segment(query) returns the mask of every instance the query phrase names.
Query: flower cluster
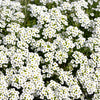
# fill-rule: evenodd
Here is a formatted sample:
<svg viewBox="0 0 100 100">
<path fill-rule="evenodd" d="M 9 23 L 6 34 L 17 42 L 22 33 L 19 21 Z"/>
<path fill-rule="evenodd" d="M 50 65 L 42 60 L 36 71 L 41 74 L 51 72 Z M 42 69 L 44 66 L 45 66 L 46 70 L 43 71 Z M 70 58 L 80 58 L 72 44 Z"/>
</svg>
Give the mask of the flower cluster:
<svg viewBox="0 0 100 100">
<path fill-rule="evenodd" d="M 70 0 L 25 0 L 25 3 L 23 5 L 23 0 L 0 0 L 0 100 L 59 100 L 100 100 L 100 13 L 100 4 L 99 0 L 76 0 L 78 1 Z"/>
</svg>

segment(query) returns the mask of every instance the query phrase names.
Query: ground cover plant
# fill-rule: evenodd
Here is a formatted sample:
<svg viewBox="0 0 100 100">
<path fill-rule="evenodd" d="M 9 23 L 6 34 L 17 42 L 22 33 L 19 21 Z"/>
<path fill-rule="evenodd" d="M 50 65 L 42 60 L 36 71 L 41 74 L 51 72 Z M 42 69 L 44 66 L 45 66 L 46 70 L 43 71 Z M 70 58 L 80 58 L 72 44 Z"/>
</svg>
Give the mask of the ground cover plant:
<svg viewBox="0 0 100 100">
<path fill-rule="evenodd" d="M 100 100 L 100 1 L 98 0 L 0 0 L 0 100 Z"/>
</svg>

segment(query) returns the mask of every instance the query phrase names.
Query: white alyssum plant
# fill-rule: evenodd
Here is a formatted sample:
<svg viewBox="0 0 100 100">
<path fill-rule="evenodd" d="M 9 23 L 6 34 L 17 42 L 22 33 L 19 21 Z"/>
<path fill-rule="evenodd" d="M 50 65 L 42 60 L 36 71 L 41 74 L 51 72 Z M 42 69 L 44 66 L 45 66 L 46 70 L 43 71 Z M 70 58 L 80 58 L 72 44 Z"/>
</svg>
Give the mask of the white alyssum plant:
<svg viewBox="0 0 100 100">
<path fill-rule="evenodd" d="M 6 0 L 1 0 L 0 3 L 0 100 L 38 100 L 36 99 L 43 100 L 77 100 L 75 99 L 84 100 L 100 100 L 100 16 L 95 15 L 96 11 L 100 13 L 100 4 L 99 0 L 76 0 L 78 1 L 70 0 L 39 0 L 37 4 L 35 0 L 30 0 L 24 7 L 20 0 L 16 1 Z M 91 8 L 96 2 L 97 5 L 95 9 L 95 7 Z M 91 12 L 87 13 L 88 9 Z M 31 23 L 31 26 L 28 25 Z M 36 22 L 33 21 L 36 20 Z"/>
</svg>

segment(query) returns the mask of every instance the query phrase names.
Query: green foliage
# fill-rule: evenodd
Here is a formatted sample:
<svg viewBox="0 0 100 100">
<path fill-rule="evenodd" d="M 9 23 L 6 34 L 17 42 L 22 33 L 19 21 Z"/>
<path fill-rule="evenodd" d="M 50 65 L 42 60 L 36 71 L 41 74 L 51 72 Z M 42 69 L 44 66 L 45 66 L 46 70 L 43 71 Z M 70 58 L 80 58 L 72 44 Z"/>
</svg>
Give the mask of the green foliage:
<svg viewBox="0 0 100 100">
<path fill-rule="evenodd" d="M 46 6 L 49 10 L 50 9 L 53 8 L 57 6 L 55 2 L 51 3 L 47 3 Z"/>
</svg>

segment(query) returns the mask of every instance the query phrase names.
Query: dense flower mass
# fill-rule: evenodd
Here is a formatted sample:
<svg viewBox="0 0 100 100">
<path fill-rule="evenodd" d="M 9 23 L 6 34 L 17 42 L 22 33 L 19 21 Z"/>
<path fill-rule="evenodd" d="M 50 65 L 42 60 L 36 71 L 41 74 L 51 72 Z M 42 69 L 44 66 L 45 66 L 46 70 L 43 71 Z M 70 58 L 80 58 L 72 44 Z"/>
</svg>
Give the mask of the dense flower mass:
<svg viewBox="0 0 100 100">
<path fill-rule="evenodd" d="M 98 0 L 0 0 L 0 100 L 100 100 L 100 1 Z"/>
</svg>

